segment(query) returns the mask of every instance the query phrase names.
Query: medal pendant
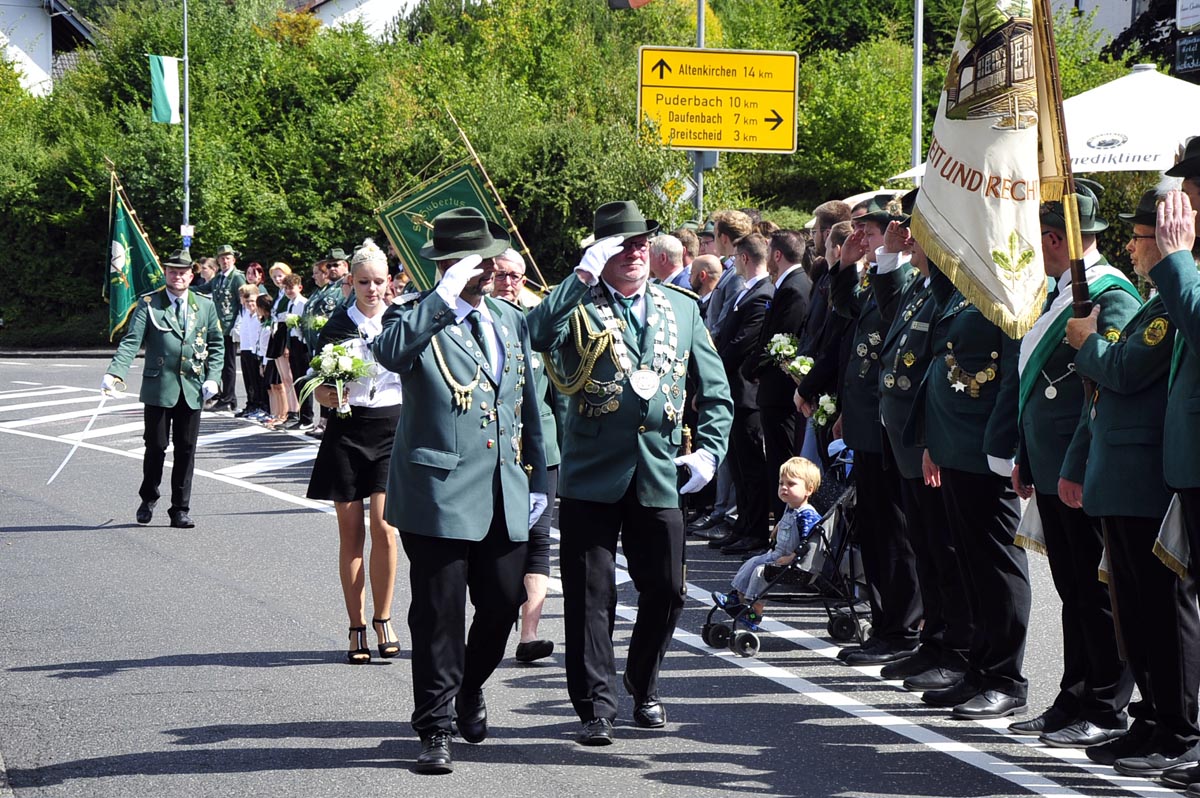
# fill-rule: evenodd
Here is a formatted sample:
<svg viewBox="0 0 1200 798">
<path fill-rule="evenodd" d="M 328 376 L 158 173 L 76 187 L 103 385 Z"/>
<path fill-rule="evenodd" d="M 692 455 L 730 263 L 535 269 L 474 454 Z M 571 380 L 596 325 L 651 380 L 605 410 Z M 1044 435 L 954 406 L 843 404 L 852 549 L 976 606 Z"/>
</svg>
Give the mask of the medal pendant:
<svg viewBox="0 0 1200 798">
<path fill-rule="evenodd" d="M 1045 397 L 1049 400 L 1052 400 L 1056 398 L 1058 392 L 1055 386 L 1050 385 L 1045 388 L 1044 393 Z"/>
<path fill-rule="evenodd" d="M 660 378 L 657 373 L 649 369 L 640 368 L 634 371 L 629 375 L 629 379 L 630 385 L 635 394 L 644 400 L 648 400 L 652 398 L 659 389 Z"/>
</svg>

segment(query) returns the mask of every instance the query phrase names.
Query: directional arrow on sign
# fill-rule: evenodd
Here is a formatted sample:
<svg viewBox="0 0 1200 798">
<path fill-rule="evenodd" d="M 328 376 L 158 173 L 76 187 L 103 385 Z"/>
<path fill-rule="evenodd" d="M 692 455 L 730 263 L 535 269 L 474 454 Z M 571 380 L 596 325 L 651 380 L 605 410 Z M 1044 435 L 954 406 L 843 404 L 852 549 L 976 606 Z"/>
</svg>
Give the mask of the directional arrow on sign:
<svg viewBox="0 0 1200 798">
<path fill-rule="evenodd" d="M 779 126 L 784 120 L 775 109 L 772 109 L 773 116 L 765 119 L 764 121 L 774 123 L 771 128 L 772 131 L 779 127 Z"/>
<path fill-rule="evenodd" d="M 651 67 L 651 71 L 658 70 L 659 72 L 659 79 L 662 80 L 665 78 L 665 72 L 673 71 L 670 66 L 666 63 L 664 59 L 660 58 L 658 62 Z"/>
</svg>

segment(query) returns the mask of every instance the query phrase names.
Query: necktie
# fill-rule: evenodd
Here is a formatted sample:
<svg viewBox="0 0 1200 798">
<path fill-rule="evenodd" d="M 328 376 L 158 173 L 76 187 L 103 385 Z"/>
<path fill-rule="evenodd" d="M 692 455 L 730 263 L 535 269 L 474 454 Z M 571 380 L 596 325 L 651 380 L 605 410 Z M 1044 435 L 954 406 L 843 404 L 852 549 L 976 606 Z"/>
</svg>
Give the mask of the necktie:
<svg viewBox="0 0 1200 798">
<path fill-rule="evenodd" d="M 185 328 L 186 318 L 184 307 L 184 301 L 182 297 L 175 300 L 176 304 L 176 317 L 181 329 Z"/>
<path fill-rule="evenodd" d="M 616 297 L 622 308 L 622 314 L 629 325 L 630 329 L 634 332 L 635 337 L 640 337 L 641 329 L 641 323 L 633 309 L 633 304 L 637 297 L 625 297 L 618 294 Z"/>
<path fill-rule="evenodd" d="M 481 315 L 478 310 L 471 310 L 467 316 L 467 320 L 473 337 L 479 346 L 485 362 L 490 364 L 491 360 L 490 355 L 490 349 L 486 342 L 482 324 Z"/>
</svg>

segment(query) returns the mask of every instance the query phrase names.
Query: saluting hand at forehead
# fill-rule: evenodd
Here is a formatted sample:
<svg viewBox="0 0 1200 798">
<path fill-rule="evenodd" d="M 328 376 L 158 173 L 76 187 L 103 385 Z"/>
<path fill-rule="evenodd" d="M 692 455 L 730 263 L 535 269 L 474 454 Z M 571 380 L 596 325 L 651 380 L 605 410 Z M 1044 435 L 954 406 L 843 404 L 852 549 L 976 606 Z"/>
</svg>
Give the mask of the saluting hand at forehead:
<svg viewBox="0 0 1200 798">
<path fill-rule="evenodd" d="M 1195 212 L 1192 207 L 1190 199 L 1186 193 L 1178 190 L 1172 190 L 1167 193 L 1157 206 L 1157 218 L 1155 234 L 1159 250 L 1163 258 L 1177 251 L 1191 251 L 1195 242 Z"/>
</svg>

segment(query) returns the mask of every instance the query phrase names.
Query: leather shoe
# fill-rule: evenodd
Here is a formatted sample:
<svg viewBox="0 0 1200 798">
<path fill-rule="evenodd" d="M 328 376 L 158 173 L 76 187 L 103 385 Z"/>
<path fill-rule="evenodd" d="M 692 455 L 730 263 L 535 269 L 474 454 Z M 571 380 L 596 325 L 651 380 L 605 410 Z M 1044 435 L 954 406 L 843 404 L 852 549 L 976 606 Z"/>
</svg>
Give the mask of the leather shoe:
<svg viewBox="0 0 1200 798">
<path fill-rule="evenodd" d="M 887 646 L 881 639 L 872 637 L 867 639 L 861 646 L 846 646 L 839 650 L 836 656 L 838 660 L 845 662 L 850 655 L 860 652 L 875 651 Z"/>
<path fill-rule="evenodd" d="M 421 739 L 422 747 L 413 770 L 418 773 L 425 774 L 447 774 L 453 772 L 453 765 L 450 752 L 450 733 L 445 731 L 436 731 Z"/>
<path fill-rule="evenodd" d="M 595 718 L 588 721 L 584 721 L 581 733 L 577 736 L 577 741 L 583 746 L 606 746 L 613 743 L 613 722 L 607 718 Z"/>
<path fill-rule="evenodd" d="M 1186 788 L 1193 784 L 1200 783 L 1200 766 L 1196 765 L 1187 765 L 1164 770 L 1161 779 L 1167 785 L 1180 789 Z"/>
<path fill-rule="evenodd" d="M 479 743 L 488 737 L 487 712 L 482 690 L 465 693 L 460 692 L 456 699 L 457 728 L 460 736 L 469 743 Z"/>
<path fill-rule="evenodd" d="M 715 548 L 719 549 L 731 545 L 742 538 L 741 536 L 730 528 L 725 536 L 718 538 L 709 540 L 708 545 L 711 548 Z"/>
<path fill-rule="evenodd" d="M 928 691 L 922 695 L 922 701 L 932 706 L 945 707 L 955 707 L 973 698 L 981 692 L 980 688 L 969 682 L 965 676 L 946 688 Z"/>
<path fill-rule="evenodd" d="M 1104 728 L 1085 720 L 1080 720 L 1057 731 L 1044 733 L 1038 737 L 1040 742 L 1050 747 L 1063 748 L 1082 748 L 1100 744 L 1124 734 L 1127 729 L 1121 728 Z"/>
<path fill-rule="evenodd" d="M 709 513 L 699 516 L 687 525 L 686 531 L 690 534 L 694 534 L 699 531 L 710 529 L 721 524 L 724 519 L 723 515 Z"/>
<path fill-rule="evenodd" d="M 897 645 L 886 645 L 872 651 L 861 650 L 849 653 L 844 661 L 847 665 L 858 666 L 880 665 L 911 657 L 915 654 L 917 649 L 904 644 Z"/>
<path fill-rule="evenodd" d="M 1008 731 L 1013 734 L 1020 735 L 1040 735 L 1057 732 L 1075 723 L 1077 719 L 1069 715 L 1056 706 L 1051 706 L 1047 710 L 1035 717 L 1024 721 L 1014 722 L 1008 726 Z"/>
<path fill-rule="evenodd" d="M 1200 798 L 1200 784 L 1193 784 L 1188 786 L 1184 794 L 1190 798 Z"/>
<path fill-rule="evenodd" d="M 757 538 L 747 537 L 743 537 L 736 540 L 730 544 L 721 548 L 720 552 L 724 555 L 747 554 L 755 551 L 766 550 L 767 546 L 767 541 Z"/>
<path fill-rule="evenodd" d="M 881 678 L 889 680 L 903 679 L 923 673 L 931 668 L 935 667 L 937 663 L 934 658 L 925 654 L 919 647 L 916 654 L 884 664 L 881 670 Z"/>
<path fill-rule="evenodd" d="M 1135 722 L 1126 733 L 1107 742 L 1094 746 L 1088 747 L 1085 752 L 1089 760 L 1098 764 L 1107 765 L 1112 765 L 1119 759 L 1138 756 L 1149 752 L 1148 748 L 1153 732 L 1153 728 L 1147 724 Z"/>
<path fill-rule="evenodd" d="M 959 669 L 940 666 L 936 666 L 921 673 L 909 677 L 904 680 L 902 686 L 906 691 L 923 693 L 938 691 L 951 687 L 961 681 L 965 677 L 965 672 Z"/>
<path fill-rule="evenodd" d="M 518 643 L 515 653 L 515 657 L 518 662 L 527 663 L 542 659 L 551 655 L 554 649 L 554 645 L 553 641 L 545 640 L 534 640 L 527 642 L 522 642 Z"/>
<path fill-rule="evenodd" d="M 186 511 L 173 509 L 169 510 L 170 526 L 176 528 L 187 529 L 194 528 L 195 524 Z"/>
<path fill-rule="evenodd" d="M 623 678 L 625 688 L 634 699 L 635 704 L 633 719 L 638 726 L 644 728 L 660 728 L 666 725 L 666 714 L 664 705 L 656 694 L 642 695 L 635 690 L 627 674 Z"/>
<path fill-rule="evenodd" d="M 1200 751 L 1194 746 L 1179 754 L 1172 756 L 1157 752 L 1142 756 L 1136 756 L 1116 759 L 1112 767 L 1121 775 L 1151 778 L 1161 776 L 1165 770 L 1185 766 L 1195 765 L 1200 757 Z"/>
<path fill-rule="evenodd" d="M 1011 695 L 995 690 L 984 690 L 972 698 L 954 707 L 951 713 L 951 718 L 970 720 L 992 719 L 1006 717 L 1025 710 L 1027 707 L 1026 698 Z"/>
<path fill-rule="evenodd" d="M 720 521 L 714 526 L 704 529 L 697 530 L 691 533 L 695 537 L 706 540 L 711 542 L 723 539 L 727 539 L 731 542 L 737 538 L 733 536 L 731 528 L 726 521 Z"/>
<path fill-rule="evenodd" d="M 136 512 L 136 522 L 143 525 L 148 524 L 152 521 L 155 502 L 142 501 L 139 505 Z"/>
</svg>

